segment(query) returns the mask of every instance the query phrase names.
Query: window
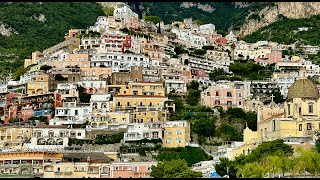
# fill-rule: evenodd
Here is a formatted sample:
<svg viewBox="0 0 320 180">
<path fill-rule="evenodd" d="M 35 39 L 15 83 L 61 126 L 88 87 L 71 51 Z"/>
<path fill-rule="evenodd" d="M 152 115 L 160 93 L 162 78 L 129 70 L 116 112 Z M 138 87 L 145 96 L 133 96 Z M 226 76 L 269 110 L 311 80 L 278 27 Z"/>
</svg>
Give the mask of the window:
<svg viewBox="0 0 320 180">
<path fill-rule="evenodd" d="M 232 96 L 231 92 L 227 92 L 227 97 L 232 97 Z"/>
<path fill-rule="evenodd" d="M 267 128 L 264 129 L 265 133 L 265 137 L 267 137 Z"/>
<path fill-rule="evenodd" d="M 307 130 L 312 130 L 312 123 L 307 123 Z"/>
<path fill-rule="evenodd" d="M 309 113 L 313 113 L 313 103 L 311 103 L 308 105 L 309 109 Z"/>
<path fill-rule="evenodd" d="M 302 131 L 302 124 L 299 124 L 299 131 Z"/>
<path fill-rule="evenodd" d="M 75 115 L 78 115 L 78 110 L 75 110 Z"/>
<path fill-rule="evenodd" d="M 138 94 L 138 91 L 133 91 L 133 94 L 136 95 Z"/>
<path fill-rule="evenodd" d="M 241 105 L 241 101 L 239 101 L 239 105 Z"/>
<path fill-rule="evenodd" d="M 228 107 L 232 106 L 232 102 L 231 101 L 227 101 L 227 106 L 230 106 Z"/>
<path fill-rule="evenodd" d="M 179 130 L 177 130 L 176 133 L 176 135 L 181 135 L 183 133 Z"/>
<path fill-rule="evenodd" d="M 179 143 L 183 143 L 182 142 L 181 138 L 177 138 L 176 141 L 176 143 L 181 144 Z"/>
<path fill-rule="evenodd" d="M 216 95 L 217 96 L 219 96 L 219 92 L 217 90 Z"/>
<path fill-rule="evenodd" d="M 118 106 L 121 106 L 121 102 L 118 102 Z"/>
<path fill-rule="evenodd" d="M 275 121 L 276 120 L 273 120 L 272 129 L 273 133 L 274 132 L 276 128 Z"/>
<path fill-rule="evenodd" d="M 172 132 L 171 131 L 167 131 L 166 135 L 167 134 L 168 135 L 172 135 Z"/>
<path fill-rule="evenodd" d="M 172 143 L 172 142 L 171 138 L 167 138 L 169 139 L 166 139 L 166 143 L 168 144 Z"/>
<path fill-rule="evenodd" d="M 207 96 L 210 96 L 210 92 L 207 92 Z"/>
<path fill-rule="evenodd" d="M 288 104 L 288 115 L 290 115 L 291 114 L 290 109 L 290 104 Z"/>
<path fill-rule="evenodd" d="M 81 133 L 78 133 L 78 136 L 81 136 Z"/>
<path fill-rule="evenodd" d="M 215 101 L 216 106 L 217 105 L 220 105 L 220 101 Z"/>
<path fill-rule="evenodd" d="M 130 102 L 127 102 L 127 106 L 130 106 Z"/>
</svg>

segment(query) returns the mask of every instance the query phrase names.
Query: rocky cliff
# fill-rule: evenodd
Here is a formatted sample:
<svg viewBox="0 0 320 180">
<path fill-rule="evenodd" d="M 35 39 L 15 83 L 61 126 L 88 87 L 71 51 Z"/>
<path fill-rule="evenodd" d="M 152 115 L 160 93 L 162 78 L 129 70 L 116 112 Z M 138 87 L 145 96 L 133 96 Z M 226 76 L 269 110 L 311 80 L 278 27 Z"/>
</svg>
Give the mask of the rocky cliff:
<svg viewBox="0 0 320 180">
<path fill-rule="evenodd" d="M 306 18 L 311 17 L 311 16 L 320 14 L 320 2 L 277 2 L 274 4 L 276 5 L 271 7 L 269 6 L 266 7 L 258 13 L 258 14 L 260 18 L 258 19 L 249 19 L 250 15 L 254 14 L 252 13 L 247 16 L 247 20 L 245 24 L 241 26 L 241 27 L 239 31 L 235 31 L 236 34 L 242 37 L 248 35 L 257 30 L 274 22 L 278 20 L 281 15 L 285 17 L 293 19 Z"/>
</svg>

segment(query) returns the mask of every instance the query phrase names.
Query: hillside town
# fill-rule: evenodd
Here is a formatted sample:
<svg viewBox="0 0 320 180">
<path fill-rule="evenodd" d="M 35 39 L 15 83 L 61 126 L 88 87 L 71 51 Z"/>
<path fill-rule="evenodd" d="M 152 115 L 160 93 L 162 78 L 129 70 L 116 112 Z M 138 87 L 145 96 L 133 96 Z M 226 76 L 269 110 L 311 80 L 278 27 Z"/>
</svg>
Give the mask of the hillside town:
<svg viewBox="0 0 320 180">
<path fill-rule="evenodd" d="M 319 52 L 319 47 L 295 44 L 287 45 L 264 41 L 253 43 L 247 43 L 231 31 L 226 35 L 218 34 L 214 24 L 197 24 L 191 18 L 169 24 L 156 23 L 142 19 L 124 3 L 117 3 L 112 16 L 98 16 L 96 23 L 86 29 L 70 29 L 64 36 L 64 41 L 41 52 L 36 50 L 24 62 L 25 71 L 18 80 L 13 80 L 12 75 L 0 82 L 1 125 L 0 130 L 0 176 L 55 178 L 151 178 L 152 167 L 159 163 L 157 157 L 161 148 L 197 148 L 202 150 L 211 158 L 190 165 L 193 172 L 201 172 L 201 178 L 211 178 L 215 171 L 215 165 L 220 163 L 221 158 L 232 160 L 241 155 L 248 155 L 262 143 L 279 139 L 294 149 L 314 147 L 318 138 L 317 133 L 320 128 L 320 82 L 320 67 L 307 58 Z M 246 122 L 234 128 L 240 128 L 242 140 L 228 140 L 217 137 L 218 146 L 206 142 L 214 138 L 200 139 L 204 137 L 192 131 L 194 124 L 185 117 L 176 114 L 200 114 L 204 112 L 193 110 L 181 110 L 188 105 L 210 108 L 209 116 L 220 120 L 215 122 L 215 127 L 222 126 L 222 112 L 226 112 L 230 109 L 241 109 L 245 112 L 255 113 L 255 130 Z M 293 55 L 284 53 L 289 51 L 299 52 Z M 197 89 L 191 89 L 195 83 Z"/>
</svg>

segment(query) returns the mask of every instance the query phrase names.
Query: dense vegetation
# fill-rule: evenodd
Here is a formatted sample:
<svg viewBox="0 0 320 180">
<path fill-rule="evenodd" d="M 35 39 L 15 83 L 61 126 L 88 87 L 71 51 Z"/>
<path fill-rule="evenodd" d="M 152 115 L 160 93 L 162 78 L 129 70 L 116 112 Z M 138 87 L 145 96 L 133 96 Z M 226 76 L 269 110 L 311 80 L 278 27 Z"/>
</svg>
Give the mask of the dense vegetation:
<svg viewBox="0 0 320 180">
<path fill-rule="evenodd" d="M 275 140 L 273 141 L 263 142 L 263 143 L 259 145 L 256 149 L 252 150 L 252 152 L 247 155 L 243 155 L 243 154 L 235 158 L 235 160 L 231 161 L 226 158 L 222 158 L 220 159 L 220 163 L 215 165 L 215 168 L 218 174 L 222 176 L 227 174 L 227 168 L 229 168 L 229 174 L 232 179 L 242 173 L 242 177 L 246 177 L 247 176 L 243 176 L 243 167 L 248 166 L 247 164 L 252 164 L 252 163 L 256 165 L 259 163 L 264 162 L 268 157 L 275 156 L 279 156 L 283 158 L 290 157 L 293 153 L 293 148 L 289 145 L 284 144 L 282 140 Z M 256 166 L 258 173 L 260 176 L 257 175 L 257 177 L 261 177 L 261 168 L 258 169 L 259 166 Z M 253 170 L 251 176 L 254 177 Z"/>
<path fill-rule="evenodd" d="M 83 2 L 79 3 L 75 2 L 53 2 L 55 3 L 47 2 L 42 3 L 28 2 L 24 3 L 20 2 L 18 3 L 0 3 L 0 22 L 7 24 L 18 32 L 20 34 L 14 34 L 10 36 L 4 36 L 0 35 L 0 73 L 5 74 L 11 71 L 14 72 L 18 67 L 22 65 L 25 58 L 30 58 L 32 52 L 37 50 L 42 51 L 64 40 L 64 34 L 68 32 L 69 29 L 74 28 L 86 28 L 94 24 L 98 16 L 103 15 L 102 7 L 96 3 Z M 46 20 L 41 22 L 32 17 L 34 16 L 38 17 L 42 13 Z"/>
<path fill-rule="evenodd" d="M 193 171 L 190 167 L 187 166 L 187 162 L 185 160 L 181 160 L 180 159 L 176 160 L 172 160 L 160 162 L 158 162 L 157 166 L 154 166 L 154 164 L 151 168 L 152 170 L 150 176 L 154 178 L 200 178 L 202 177 L 202 173 Z"/>
<path fill-rule="evenodd" d="M 263 40 L 267 40 L 284 44 L 292 44 L 296 42 L 296 41 L 300 41 L 304 44 L 315 45 L 319 45 L 320 43 L 319 38 L 320 40 L 319 26 L 320 28 L 320 15 L 317 15 L 310 18 L 298 19 L 291 19 L 283 17 L 279 20 L 264 27 L 245 37 L 244 38 L 245 41 L 251 43 Z M 308 31 L 298 31 L 298 27 L 309 27 Z"/>
<path fill-rule="evenodd" d="M 169 161 L 175 159 L 182 159 L 186 161 L 188 166 L 192 166 L 191 165 L 199 162 L 202 161 L 210 160 L 210 156 L 209 156 L 200 148 L 196 147 L 192 147 L 186 146 L 188 147 L 167 148 L 165 148 L 161 149 L 156 159 L 159 161 L 163 161 L 165 160 Z"/>
<path fill-rule="evenodd" d="M 230 108 L 225 111 L 220 107 L 216 107 L 220 113 L 219 117 L 214 112 L 214 110 L 208 107 L 197 105 L 200 100 L 200 95 L 199 84 L 193 80 L 188 86 L 188 94 L 185 99 L 172 93 L 169 94 L 169 98 L 173 99 L 176 107 L 176 111 L 170 115 L 170 120 L 188 120 L 191 124 L 191 133 L 199 135 L 197 139 L 199 144 L 212 144 L 217 145 L 220 143 L 216 141 L 207 142 L 207 138 L 218 137 L 223 141 L 242 141 L 242 128 L 247 124 L 250 129 L 255 131 L 257 127 L 257 114 L 254 112 L 246 112 L 240 108 Z M 220 118 L 221 125 L 218 127 L 216 126 L 216 122 L 218 118 Z M 194 139 L 195 143 L 197 141 Z"/>
<path fill-rule="evenodd" d="M 207 12 L 196 7 L 186 8 L 180 7 L 181 2 L 165 2 L 167 3 L 159 2 L 142 2 L 144 9 L 148 9 L 145 15 L 152 16 L 158 16 L 164 21 L 165 25 L 174 21 L 181 21 L 185 18 L 191 18 L 199 22 L 208 23 L 212 23 L 216 25 L 216 29 L 227 31 L 232 25 L 235 29 L 239 29 L 244 22 L 246 17 L 250 11 L 256 12 L 262 9 L 267 6 L 271 6 L 275 3 L 267 2 L 258 2 L 250 3 L 247 7 L 239 8 L 235 7 L 234 2 L 203 2 L 199 4 L 207 4 L 213 7 L 215 10 L 211 12 Z M 140 14 L 140 9 L 138 10 L 134 9 Z"/>
</svg>

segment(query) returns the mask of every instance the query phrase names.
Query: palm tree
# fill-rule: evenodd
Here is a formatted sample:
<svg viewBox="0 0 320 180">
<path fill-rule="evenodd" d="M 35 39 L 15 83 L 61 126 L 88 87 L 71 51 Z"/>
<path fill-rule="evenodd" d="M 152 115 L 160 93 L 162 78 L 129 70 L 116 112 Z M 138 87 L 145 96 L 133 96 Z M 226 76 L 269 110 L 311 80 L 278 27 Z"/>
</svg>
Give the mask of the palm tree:
<svg viewBox="0 0 320 180">
<path fill-rule="evenodd" d="M 273 178 L 275 177 L 275 173 L 280 173 L 281 170 L 279 166 L 280 157 L 272 155 L 268 156 L 267 156 L 265 160 L 267 165 L 267 169 L 271 171 L 270 172 L 273 174 Z"/>
<path fill-rule="evenodd" d="M 299 152 L 299 157 L 296 158 L 297 162 L 295 166 L 296 170 L 300 173 L 302 170 L 304 173 L 304 177 L 306 177 L 306 171 L 309 170 L 310 172 L 309 168 L 312 169 L 311 164 L 310 155 L 311 157 L 311 152 L 309 151 L 303 151 L 301 147 L 300 146 L 297 150 L 298 154 Z"/>
</svg>

